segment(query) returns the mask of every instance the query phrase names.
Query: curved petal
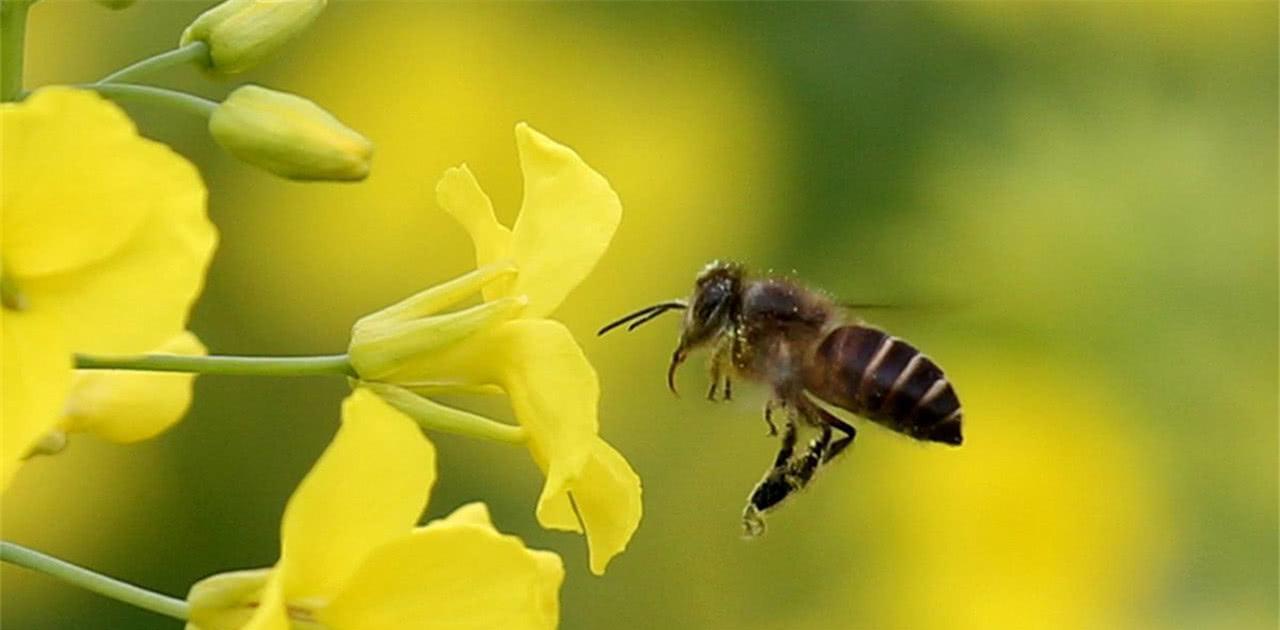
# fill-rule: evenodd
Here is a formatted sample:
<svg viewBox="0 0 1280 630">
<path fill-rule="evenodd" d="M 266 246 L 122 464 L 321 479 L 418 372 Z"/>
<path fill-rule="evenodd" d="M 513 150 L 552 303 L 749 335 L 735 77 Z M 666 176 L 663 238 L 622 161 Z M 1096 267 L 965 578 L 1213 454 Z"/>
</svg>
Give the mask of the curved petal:
<svg viewBox="0 0 1280 630">
<path fill-rule="evenodd" d="M 609 561 L 624 550 L 638 525 L 642 514 L 641 489 L 640 480 L 624 457 L 603 440 L 598 439 L 593 447 L 591 458 L 577 480 L 570 483 L 566 493 L 553 498 L 540 506 L 540 523 L 549 528 L 581 532 L 585 526 L 589 549 L 591 572 L 602 576 Z"/>
<path fill-rule="evenodd" d="M 0 452 L 3 468 L 0 489 L 6 488 L 29 451 L 43 436 L 56 427 L 72 378 L 71 354 L 62 335 L 60 322 L 46 314 L 15 311 L 4 307 L 0 312 L 0 335 L 3 345 L 3 363 L 0 367 L 0 391 L 3 399 L 0 403 Z"/>
<path fill-rule="evenodd" d="M 207 577 L 195 583 L 189 591 L 186 600 L 189 605 L 187 630 L 241 630 L 263 608 L 263 597 L 270 581 L 277 581 L 271 579 L 272 568 L 265 568 L 222 573 Z M 275 591 L 272 602 L 279 608 L 283 604 L 278 584 L 272 587 Z"/>
<path fill-rule="evenodd" d="M 412 529 L 425 505 L 435 478 L 435 449 L 410 420 L 367 390 L 357 389 L 343 402 L 343 423 L 336 436 L 292 496 L 283 517 L 281 569 L 287 601 L 310 598 L 326 599 L 338 592 L 369 552 Z"/>
<path fill-rule="evenodd" d="M 470 236 L 475 249 L 477 268 L 482 268 L 510 255 L 512 232 L 497 221 L 490 200 L 480 187 L 466 164 L 446 170 L 436 186 L 437 203 L 460 223 Z M 501 280 L 484 288 L 484 296 L 487 301 L 506 294 L 511 285 L 510 280 Z"/>
<path fill-rule="evenodd" d="M 395 630 L 417 628 L 542 630 L 556 627 L 559 613 L 558 593 L 563 577 L 563 566 L 555 554 L 527 549 L 519 538 L 500 534 L 489 525 L 464 522 L 479 515 L 473 509 L 459 518 L 440 520 L 377 548 L 360 567 L 347 586 L 317 616 L 325 627 L 347 630 Z"/>
<path fill-rule="evenodd" d="M 507 393 L 517 420 L 527 431 L 531 455 L 547 476 L 537 511 L 539 521 L 547 525 L 543 510 L 550 500 L 561 495 L 580 474 L 587 462 L 598 430 L 597 409 L 599 390 L 596 373 L 566 327 L 552 320 L 516 320 L 502 325 L 493 332 L 494 353 L 499 353 L 500 384 Z"/>
<path fill-rule="evenodd" d="M 167 162 L 182 160 L 162 145 L 139 137 L 131 120 L 117 106 L 91 92 L 62 87 L 40 88 L 22 103 L 5 103 L 0 109 L 3 142 L 0 148 L 0 205 L 3 209 L 3 247 L 6 270 L 22 278 L 70 271 L 104 259 L 121 248 L 153 209 L 146 202 L 157 197 L 152 187 L 158 185 L 162 190 L 177 184 L 132 176 L 155 167 L 165 168 Z"/>
<path fill-rule="evenodd" d="M 109 220 L 133 207 L 145 209 L 145 217 L 122 245 L 108 257 L 69 273 L 20 278 L 22 289 L 35 309 L 51 309 L 61 314 L 73 352 L 133 354 L 155 348 L 185 329 L 189 308 L 203 286 L 204 275 L 216 244 L 216 232 L 205 213 L 206 191 L 194 166 L 165 146 L 134 136 L 132 142 L 117 147 L 116 153 L 94 156 L 87 164 L 65 164 L 66 155 L 60 155 L 56 171 L 44 178 L 43 192 L 31 201 L 42 208 L 67 205 L 87 216 L 96 216 L 101 207 Z M 115 194 L 99 177 L 109 177 L 112 182 L 129 182 L 129 190 Z M 7 198 L 4 222 L 10 222 Z"/>
<path fill-rule="evenodd" d="M 190 405 L 195 374 L 105 370 L 79 370 L 76 374 L 63 419 L 63 428 L 69 432 L 89 432 L 109 441 L 127 443 L 152 438 L 182 419 Z M 185 355 L 204 355 L 208 351 L 191 332 L 183 332 L 152 352 Z"/>
<path fill-rule="evenodd" d="M 511 254 L 520 270 L 510 294 L 528 295 L 531 303 L 524 314 L 529 318 L 543 317 L 551 313 L 589 273 L 607 249 L 621 218 L 621 201 L 605 178 L 589 166 L 572 150 L 521 123 L 515 129 L 524 181 L 524 199 L 512 233 Z"/>
</svg>

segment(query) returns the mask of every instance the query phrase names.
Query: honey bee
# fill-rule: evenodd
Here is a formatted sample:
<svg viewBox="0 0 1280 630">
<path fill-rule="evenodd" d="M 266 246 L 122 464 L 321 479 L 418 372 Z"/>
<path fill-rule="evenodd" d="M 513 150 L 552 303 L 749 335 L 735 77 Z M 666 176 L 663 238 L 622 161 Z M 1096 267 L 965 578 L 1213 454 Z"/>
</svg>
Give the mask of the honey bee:
<svg viewBox="0 0 1280 630">
<path fill-rule="evenodd" d="M 845 309 L 824 294 L 785 277 L 749 275 L 739 263 L 713 261 L 698 274 L 691 297 L 659 303 L 627 315 L 601 328 L 600 336 L 627 323 L 629 331 L 670 310 L 685 310 L 679 339 L 667 372 L 668 387 L 676 393 L 675 372 L 694 349 L 710 348 L 708 400 L 731 399 L 734 376 L 768 385 L 772 391 L 763 413 L 771 436 L 780 435 L 773 418 L 782 410 L 781 447 L 770 469 L 752 491 L 742 517 L 745 537 L 756 537 L 765 531 L 764 515 L 811 481 L 818 469 L 832 461 L 851 444 L 856 434 L 854 427 L 819 405 L 814 398 L 863 417 L 915 439 L 958 446 L 962 443 L 960 401 L 938 365 L 910 344 L 862 322 L 851 322 Z M 797 452 L 797 423 L 818 431 L 802 452 Z"/>
</svg>

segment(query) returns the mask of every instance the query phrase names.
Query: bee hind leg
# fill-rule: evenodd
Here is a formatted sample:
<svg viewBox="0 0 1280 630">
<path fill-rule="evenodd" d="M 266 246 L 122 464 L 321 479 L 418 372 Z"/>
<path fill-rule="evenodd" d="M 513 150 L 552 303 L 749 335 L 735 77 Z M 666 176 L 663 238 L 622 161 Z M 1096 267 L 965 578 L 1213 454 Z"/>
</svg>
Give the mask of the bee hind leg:
<svg viewBox="0 0 1280 630">
<path fill-rule="evenodd" d="M 789 417 L 784 426 L 780 449 L 771 468 L 752 491 L 743 514 L 744 537 L 753 538 L 763 534 L 765 530 L 763 514 L 777 506 L 798 487 L 794 478 L 789 472 L 790 465 L 797 439 L 797 430 L 794 422 Z"/>
<path fill-rule="evenodd" d="M 810 417 L 816 417 L 824 426 L 834 428 L 843 434 L 839 438 L 833 439 L 822 454 L 820 463 L 825 464 L 833 459 L 851 445 L 856 435 L 856 431 L 854 427 L 810 400 L 805 399 L 800 401 L 800 405 Z"/>
</svg>

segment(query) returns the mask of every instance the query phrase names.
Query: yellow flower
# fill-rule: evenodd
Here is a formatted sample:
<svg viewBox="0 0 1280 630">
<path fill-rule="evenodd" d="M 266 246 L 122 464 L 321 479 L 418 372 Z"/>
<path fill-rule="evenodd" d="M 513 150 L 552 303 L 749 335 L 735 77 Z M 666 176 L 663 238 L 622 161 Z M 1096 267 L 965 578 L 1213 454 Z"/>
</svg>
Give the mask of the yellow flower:
<svg viewBox="0 0 1280 630">
<path fill-rule="evenodd" d="M 166 374 L 119 379 L 120 374 L 73 378 L 72 353 L 128 354 L 155 350 L 189 353 L 199 350 L 194 339 L 180 337 L 216 242 L 216 232 L 205 216 L 205 189 L 194 167 L 167 147 L 140 137 L 122 110 L 89 92 L 56 87 L 39 90 L 23 103 L 4 104 L 0 111 L 3 134 L 0 201 L 0 254 L 3 301 L 0 317 L 3 341 L 2 483 L 6 488 L 26 454 L 61 423 L 69 430 L 90 430 L 109 439 L 129 441 L 152 435 L 178 419 L 186 405 L 190 383 Z M 141 391 L 154 398 L 143 405 L 151 415 L 135 425 L 122 391 Z"/>
<path fill-rule="evenodd" d="M 214 111 L 208 123 L 209 132 L 218 143 L 239 159 L 289 179 L 348 181 L 362 180 L 369 175 L 373 144 L 313 102 L 298 96 L 253 85 L 245 85 L 232 92 Z"/>
<path fill-rule="evenodd" d="M 435 480 L 435 452 L 413 422 L 367 391 L 359 387 L 343 404 L 343 423 L 337 435 L 289 501 L 283 518 L 281 556 L 274 568 L 218 574 L 194 584 L 187 598 L 191 606 L 189 630 L 320 628 L 342 630 L 401 628 L 476 628 L 533 629 L 554 628 L 558 621 L 558 591 L 564 575 L 561 560 L 553 553 L 527 549 L 518 538 L 496 532 L 482 503 L 464 506 L 446 518 L 414 528 Z"/>
<path fill-rule="evenodd" d="M 524 442 L 547 478 L 535 512 L 543 527 L 586 533 L 589 545 L 591 571 L 601 575 L 610 559 L 624 549 L 641 517 L 640 481 L 624 458 L 597 435 L 598 382 L 594 370 L 565 326 L 546 318 L 595 265 L 606 249 L 621 217 L 621 204 L 607 181 L 572 151 L 523 124 L 515 128 L 525 189 L 522 207 L 513 229 L 498 224 L 490 202 L 466 166 L 448 170 L 437 185 L 438 203 L 467 229 L 475 245 L 478 270 L 361 319 L 354 327 L 350 352 L 353 367 L 370 388 L 426 426 Z M 520 429 L 502 426 L 424 398 L 442 392 L 485 392 L 497 389 L 508 396 Z M 486 302 L 462 311 L 438 314 L 480 291 Z"/>
</svg>

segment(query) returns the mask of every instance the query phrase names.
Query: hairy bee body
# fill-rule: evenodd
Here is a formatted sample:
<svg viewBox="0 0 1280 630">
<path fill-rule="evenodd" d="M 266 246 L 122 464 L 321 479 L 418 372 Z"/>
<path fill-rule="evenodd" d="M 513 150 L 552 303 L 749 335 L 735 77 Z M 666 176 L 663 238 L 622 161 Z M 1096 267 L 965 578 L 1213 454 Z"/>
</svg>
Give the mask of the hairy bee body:
<svg viewBox="0 0 1280 630">
<path fill-rule="evenodd" d="M 716 261 L 699 273 L 690 299 L 669 301 L 641 309 L 602 328 L 601 334 L 626 323 L 632 329 L 671 309 L 686 310 L 679 341 L 668 369 L 668 386 L 675 391 L 674 373 L 693 349 L 711 347 L 709 399 L 715 400 L 718 390 L 725 400 L 731 396 L 731 379 L 736 376 L 767 384 L 773 392 L 764 414 L 772 435 L 780 435 L 772 419 L 774 410 L 786 410 L 780 450 L 773 465 L 751 494 L 742 520 L 748 537 L 764 532 L 763 514 L 806 485 L 820 467 L 848 448 L 856 433 L 854 427 L 817 404 L 812 397 L 864 417 L 912 438 L 957 446 L 962 443 L 960 401 L 938 365 L 912 345 L 864 323 L 850 320 L 845 309 L 825 295 L 786 277 L 749 277 L 741 265 Z M 797 424 L 815 428 L 819 434 L 802 449 L 797 449 Z"/>
</svg>

